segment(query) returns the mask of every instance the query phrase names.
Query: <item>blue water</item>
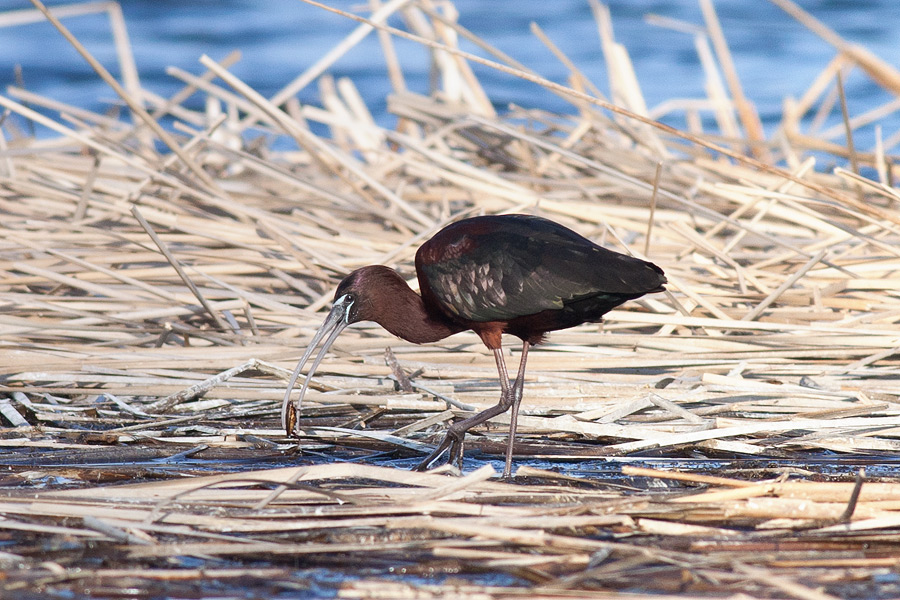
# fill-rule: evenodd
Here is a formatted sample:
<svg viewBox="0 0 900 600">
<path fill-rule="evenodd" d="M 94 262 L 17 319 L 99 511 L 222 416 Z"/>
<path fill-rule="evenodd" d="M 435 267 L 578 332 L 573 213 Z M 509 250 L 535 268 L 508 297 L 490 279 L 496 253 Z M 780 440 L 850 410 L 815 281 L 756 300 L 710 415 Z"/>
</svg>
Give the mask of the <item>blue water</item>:
<svg viewBox="0 0 900 600">
<path fill-rule="evenodd" d="M 197 61 L 203 53 L 217 59 L 238 48 L 244 57 L 231 71 L 265 95 L 271 96 L 354 29 L 355 23 L 295 0 L 123 0 L 122 5 L 143 85 L 157 94 L 170 95 L 182 85 L 164 73 L 170 64 L 198 74 L 203 70 Z M 784 96 L 800 96 L 836 53 L 833 49 L 766 0 L 719 0 L 716 7 L 745 90 L 757 107 L 769 134 L 778 125 Z M 456 0 L 462 25 L 551 80 L 565 82 L 567 71 L 528 30 L 534 20 L 603 92 L 607 91 L 605 66 L 587 0 Z M 696 0 L 614 0 L 609 2 L 617 40 L 628 48 L 649 107 L 669 99 L 705 97 L 704 80 L 691 35 L 647 23 L 646 16 L 650 13 L 702 26 L 703 18 Z M 119 103 L 116 96 L 47 22 L 0 29 L 0 84 L 12 84 L 15 64 L 21 65 L 26 89 L 99 112 Z M 800 4 L 847 40 L 864 46 L 892 64 L 900 67 L 900 14 L 896 0 L 800 0 Z M 352 77 L 379 122 L 388 125 L 393 121 L 384 108 L 389 86 L 380 46 L 372 35 L 329 70 L 333 75 Z M 566 102 L 530 83 L 477 66 L 475 72 L 500 110 L 510 103 L 564 112 L 573 110 Z M 66 19 L 65 24 L 114 73 L 118 71 L 106 15 L 91 15 Z M 857 70 L 846 81 L 850 115 L 860 114 L 893 98 Z M 409 87 L 425 94 L 428 90 L 428 56 L 420 47 L 408 42 L 397 42 Z M 900 130 L 900 116 L 881 120 L 886 138 Z M 28 0 L 0 0 L 0 10 L 31 8 Z M 870 128 L 859 133 L 857 145 L 866 150 L 875 142 Z M 298 94 L 301 102 L 318 102 L 315 83 Z M 331 0 L 332 5 L 358 11 L 364 0 Z M 837 111 L 830 122 L 840 123 Z M 199 95 L 191 105 L 199 108 Z"/>
</svg>

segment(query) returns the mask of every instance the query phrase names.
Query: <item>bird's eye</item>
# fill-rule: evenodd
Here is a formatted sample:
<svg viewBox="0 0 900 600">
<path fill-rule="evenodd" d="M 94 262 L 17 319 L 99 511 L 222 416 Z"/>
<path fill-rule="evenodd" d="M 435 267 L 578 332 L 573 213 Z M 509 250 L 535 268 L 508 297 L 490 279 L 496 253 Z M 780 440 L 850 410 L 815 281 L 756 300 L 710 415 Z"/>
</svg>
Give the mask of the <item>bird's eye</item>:
<svg viewBox="0 0 900 600">
<path fill-rule="evenodd" d="M 349 323 L 354 321 L 356 314 L 356 296 L 350 293 L 346 293 L 335 300 L 334 307 L 340 307 L 343 311 L 344 321 Z"/>
</svg>

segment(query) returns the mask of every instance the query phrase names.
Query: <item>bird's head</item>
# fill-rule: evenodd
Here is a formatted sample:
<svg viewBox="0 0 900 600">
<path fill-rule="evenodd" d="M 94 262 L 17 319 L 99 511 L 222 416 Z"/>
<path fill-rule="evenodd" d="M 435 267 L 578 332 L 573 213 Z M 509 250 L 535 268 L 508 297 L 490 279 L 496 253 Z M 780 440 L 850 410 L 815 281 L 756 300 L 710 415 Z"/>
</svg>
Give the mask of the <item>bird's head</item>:
<svg viewBox="0 0 900 600">
<path fill-rule="evenodd" d="M 296 413 L 305 394 L 311 378 L 325 355 L 340 333 L 350 324 L 362 321 L 373 320 L 377 321 L 379 312 L 393 295 L 393 286 L 400 285 L 407 287 L 404 281 L 395 271 L 383 266 L 375 265 L 360 268 L 352 272 L 341 281 L 337 288 L 331 310 L 309 344 L 291 376 L 283 401 L 282 412 L 282 424 L 289 435 L 293 433 L 296 422 Z M 300 372 L 321 341 L 322 345 L 307 374 L 296 403 L 292 402 L 290 396 Z"/>
<path fill-rule="evenodd" d="M 335 293 L 332 311 L 342 310 L 347 324 L 365 321 L 382 322 L 382 318 L 399 296 L 408 290 L 408 286 L 402 277 L 393 269 L 380 265 L 371 265 L 354 270 L 340 282 Z"/>
</svg>

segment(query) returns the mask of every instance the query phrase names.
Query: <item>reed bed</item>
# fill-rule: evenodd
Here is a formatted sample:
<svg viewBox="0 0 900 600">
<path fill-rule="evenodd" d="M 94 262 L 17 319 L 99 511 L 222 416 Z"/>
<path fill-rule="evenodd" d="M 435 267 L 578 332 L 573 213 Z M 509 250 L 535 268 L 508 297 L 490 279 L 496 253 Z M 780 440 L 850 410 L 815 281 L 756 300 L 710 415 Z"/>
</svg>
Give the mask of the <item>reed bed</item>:
<svg viewBox="0 0 900 600">
<path fill-rule="evenodd" d="M 128 586 L 163 595 L 244 588 L 270 597 L 330 590 L 342 598 L 605 598 L 623 590 L 640 595 L 822 598 L 896 596 L 900 486 L 895 455 L 900 446 L 900 216 L 892 138 L 866 150 L 853 145 L 853 132 L 896 109 L 896 102 L 865 116 L 847 114 L 836 131 L 821 127 L 828 115 L 841 112 L 842 75 L 855 68 L 895 95 L 896 70 L 825 29 L 786 0 L 776 2 L 837 47 L 835 58 L 805 95 L 787 103 L 782 124 L 766 137 L 734 71 L 711 2 L 703 0 L 707 26 L 695 35 L 710 90 L 707 98 L 678 98 L 649 109 L 605 7 L 593 2 L 610 79 L 608 99 L 562 54 L 572 73 L 566 82 L 548 82 L 459 26 L 453 4 L 428 0 L 378 1 L 356 31 L 272 98 L 264 98 L 227 71 L 238 55 L 219 63 L 202 56 L 200 74 L 169 70 L 185 87 L 170 99 L 148 92 L 129 68 L 123 86 L 81 49 L 128 107 L 120 118 L 98 114 L 13 87 L 4 95 L 0 161 L 0 442 L 3 465 L 0 533 L 3 537 L 1 596 L 69 592 L 105 598 Z M 279 424 L 279 409 L 287 374 L 320 321 L 338 280 L 355 267 L 378 263 L 395 267 L 415 285 L 412 258 L 419 243 L 445 224 L 469 214 L 527 212 L 549 217 L 615 249 L 651 259 L 667 271 L 669 292 L 626 304 L 598 324 L 560 332 L 530 354 L 514 480 L 501 482 L 486 458 L 500 459 L 507 416 L 469 437 L 466 474 L 407 472 L 455 417 L 496 402 L 499 392 L 493 360 L 473 333 L 413 347 L 366 323 L 345 331 L 320 369 L 301 410 L 302 440 L 287 439 Z M 352 81 L 327 75 L 333 62 L 364 35 L 379 35 L 393 91 L 387 102 L 397 126 L 376 124 Z M 491 76 L 520 77 L 572 101 L 570 113 L 492 105 L 478 79 Z M 431 50 L 436 88 L 426 95 L 409 90 L 393 43 L 409 37 Z M 117 4 L 95 2 L 89 9 L 109 11 L 124 65 L 130 52 Z M 300 105 L 294 95 L 310 84 L 318 86 L 321 105 Z M 38 139 L 25 133 L 33 123 L 56 133 Z"/>
</svg>

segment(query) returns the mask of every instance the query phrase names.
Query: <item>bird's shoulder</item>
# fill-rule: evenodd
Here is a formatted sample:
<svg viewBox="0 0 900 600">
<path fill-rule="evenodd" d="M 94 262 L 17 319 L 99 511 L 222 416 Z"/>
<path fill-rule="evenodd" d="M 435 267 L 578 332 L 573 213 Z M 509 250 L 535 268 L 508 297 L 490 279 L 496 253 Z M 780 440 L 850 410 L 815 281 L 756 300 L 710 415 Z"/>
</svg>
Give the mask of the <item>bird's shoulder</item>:
<svg viewBox="0 0 900 600">
<path fill-rule="evenodd" d="M 539 217 L 518 214 L 514 215 L 488 215 L 464 219 L 446 226 L 420 247 L 416 259 L 417 265 L 437 265 L 447 262 L 467 261 L 472 262 L 488 262 L 492 260 L 502 260 L 504 253 L 513 252 L 517 260 L 532 260 L 539 258 L 534 252 L 534 246 L 551 244 L 561 247 L 574 244 L 592 244 L 588 240 L 561 225 Z"/>
</svg>

